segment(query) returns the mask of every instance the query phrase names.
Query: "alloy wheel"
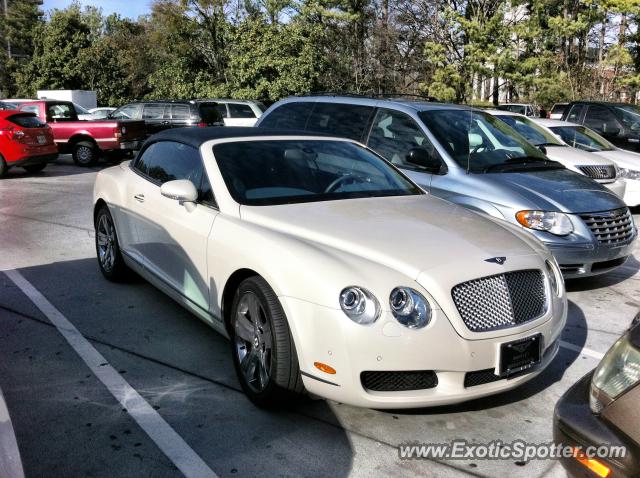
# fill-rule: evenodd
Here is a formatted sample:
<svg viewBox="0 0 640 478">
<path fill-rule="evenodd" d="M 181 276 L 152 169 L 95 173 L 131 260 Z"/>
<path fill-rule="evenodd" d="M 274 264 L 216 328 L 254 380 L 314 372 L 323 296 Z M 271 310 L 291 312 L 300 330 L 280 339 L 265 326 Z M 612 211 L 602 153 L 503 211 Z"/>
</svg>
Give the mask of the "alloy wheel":
<svg viewBox="0 0 640 478">
<path fill-rule="evenodd" d="M 110 272 L 113 270 L 115 264 L 116 254 L 116 246 L 115 229 L 110 217 L 106 214 L 102 214 L 98 221 L 98 226 L 96 231 L 99 257 L 100 263 L 105 271 Z"/>
</svg>

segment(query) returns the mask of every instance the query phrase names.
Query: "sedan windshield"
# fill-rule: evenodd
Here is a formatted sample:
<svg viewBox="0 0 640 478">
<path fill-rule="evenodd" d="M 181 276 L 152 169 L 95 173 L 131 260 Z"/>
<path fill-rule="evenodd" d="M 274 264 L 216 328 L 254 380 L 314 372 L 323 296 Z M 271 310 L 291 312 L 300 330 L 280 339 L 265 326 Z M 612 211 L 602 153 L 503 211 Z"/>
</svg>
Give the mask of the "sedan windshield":
<svg viewBox="0 0 640 478">
<path fill-rule="evenodd" d="M 471 173 L 513 172 L 546 169 L 563 169 L 562 165 L 547 158 L 544 154 L 508 125 L 497 118 L 486 113 L 472 110 L 444 109 L 423 111 L 419 114 L 423 122 L 457 164 Z"/>
<path fill-rule="evenodd" d="M 610 151 L 616 149 L 611 143 L 601 136 L 588 128 L 576 125 L 577 126 L 554 126 L 549 128 L 563 139 L 569 146 L 591 152 L 604 151 Z"/>
<path fill-rule="evenodd" d="M 425 193 L 379 156 L 355 144 L 343 141 L 319 140 L 255 140 L 223 143 L 214 146 L 213 151 L 225 183 L 235 201 L 247 205 L 269 205 L 371 197 L 417 195 Z"/>
<path fill-rule="evenodd" d="M 522 135 L 530 142 L 536 146 L 564 146 L 555 136 L 533 121 L 524 116 L 506 115 L 502 115 L 496 114 L 495 116 L 510 126 Z"/>
<path fill-rule="evenodd" d="M 634 105 L 627 104 L 623 105 L 617 105 L 614 107 L 619 114 L 622 121 L 628 128 L 635 132 L 640 131 L 640 109 Z"/>
</svg>

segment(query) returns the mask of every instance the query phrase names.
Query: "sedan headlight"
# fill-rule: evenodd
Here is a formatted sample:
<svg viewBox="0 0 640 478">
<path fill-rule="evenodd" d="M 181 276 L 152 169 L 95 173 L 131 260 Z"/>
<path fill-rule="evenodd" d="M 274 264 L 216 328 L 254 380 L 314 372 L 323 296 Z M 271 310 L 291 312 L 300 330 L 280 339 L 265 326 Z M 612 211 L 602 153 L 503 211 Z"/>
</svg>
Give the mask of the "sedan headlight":
<svg viewBox="0 0 640 478">
<path fill-rule="evenodd" d="M 343 311 L 350 319 L 359 324 L 366 325 L 374 323 L 378 318 L 380 314 L 380 306 L 377 300 L 373 294 L 364 288 L 356 286 L 349 286 L 341 291 L 339 299 L 340 305 Z"/>
<path fill-rule="evenodd" d="M 600 413 L 606 405 L 640 382 L 640 351 L 630 341 L 627 334 L 619 339 L 607 353 L 596 369 L 592 379 L 590 393 L 590 407 L 593 413 Z"/>
<path fill-rule="evenodd" d="M 397 287 L 391 292 L 389 300 L 392 314 L 402 325 L 412 329 L 417 329 L 425 327 L 429 322 L 431 318 L 431 308 L 427 300 L 416 290 L 406 287 Z"/>
<path fill-rule="evenodd" d="M 566 214 L 559 212 L 555 212 L 532 210 L 526 210 L 516 213 L 516 218 L 519 223 L 526 228 L 549 232 L 554 235 L 563 236 L 570 234 L 573 230 L 573 224 Z"/>
<path fill-rule="evenodd" d="M 640 172 L 639 170 L 635 170 L 623 168 L 619 168 L 620 177 L 627 179 L 636 180 L 640 180 Z"/>
</svg>

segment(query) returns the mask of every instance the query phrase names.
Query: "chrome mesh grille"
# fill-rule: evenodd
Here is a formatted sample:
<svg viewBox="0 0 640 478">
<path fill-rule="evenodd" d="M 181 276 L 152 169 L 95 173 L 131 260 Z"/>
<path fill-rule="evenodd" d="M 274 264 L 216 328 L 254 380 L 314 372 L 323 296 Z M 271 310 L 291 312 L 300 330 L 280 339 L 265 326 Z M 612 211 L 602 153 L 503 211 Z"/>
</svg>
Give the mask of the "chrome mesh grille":
<svg viewBox="0 0 640 478">
<path fill-rule="evenodd" d="M 633 222 L 631 214 L 628 208 L 620 208 L 620 209 L 598 213 L 581 214 L 580 216 L 585 223 L 590 229 L 600 243 L 605 244 L 614 244 L 627 242 L 633 238 L 634 232 Z"/>
<path fill-rule="evenodd" d="M 542 316 L 546 309 L 546 291 L 543 273 L 539 270 L 522 270 L 496 275 L 470 281 L 455 286 L 452 290 L 452 296 L 459 313 L 467 327 L 473 332 L 482 332 L 519 325 L 536 319 Z"/>
<path fill-rule="evenodd" d="M 594 179 L 606 180 L 607 179 L 616 179 L 616 170 L 614 165 L 595 165 L 593 166 L 578 166 L 578 168 L 587 176 Z"/>
</svg>

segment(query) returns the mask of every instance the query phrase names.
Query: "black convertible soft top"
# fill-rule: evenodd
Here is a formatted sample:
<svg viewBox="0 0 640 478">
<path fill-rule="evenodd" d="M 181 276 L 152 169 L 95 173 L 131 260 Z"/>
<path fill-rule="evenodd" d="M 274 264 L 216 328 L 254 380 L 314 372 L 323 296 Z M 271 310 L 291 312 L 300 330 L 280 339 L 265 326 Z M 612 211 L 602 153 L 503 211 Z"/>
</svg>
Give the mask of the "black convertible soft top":
<svg viewBox="0 0 640 478">
<path fill-rule="evenodd" d="M 281 136 L 327 136 L 321 133 L 312 133 L 303 131 L 279 129 L 260 128 L 250 127 L 210 127 L 202 128 L 195 127 L 191 128 L 179 128 L 164 130 L 152 136 L 147 140 L 147 144 L 161 140 L 166 140 L 180 142 L 198 148 L 204 143 L 210 140 L 231 138 L 248 137 Z"/>
</svg>

